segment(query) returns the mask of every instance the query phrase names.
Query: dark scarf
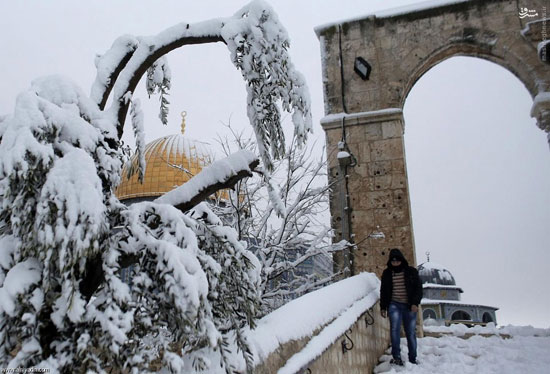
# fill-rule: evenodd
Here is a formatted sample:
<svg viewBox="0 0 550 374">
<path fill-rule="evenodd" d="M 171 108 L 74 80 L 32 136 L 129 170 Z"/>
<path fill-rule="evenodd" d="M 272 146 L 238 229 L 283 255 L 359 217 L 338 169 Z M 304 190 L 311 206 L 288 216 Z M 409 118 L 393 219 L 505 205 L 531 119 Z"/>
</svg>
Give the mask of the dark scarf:
<svg viewBox="0 0 550 374">
<path fill-rule="evenodd" d="M 405 264 L 402 260 L 399 266 L 394 266 L 390 264 L 389 267 L 392 271 L 392 272 L 399 273 L 403 271 L 405 267 Z"/>
</svg>

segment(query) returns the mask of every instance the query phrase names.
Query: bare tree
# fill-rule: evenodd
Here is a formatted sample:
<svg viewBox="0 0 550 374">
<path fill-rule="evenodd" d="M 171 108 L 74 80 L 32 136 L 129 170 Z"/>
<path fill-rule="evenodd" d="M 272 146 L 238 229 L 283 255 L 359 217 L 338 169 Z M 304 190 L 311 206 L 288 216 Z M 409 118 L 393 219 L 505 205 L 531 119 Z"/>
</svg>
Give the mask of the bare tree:
<svg viewBox="0 0 550 374">
<path fill-rule="evenodd" d="M 332 263 L 332 253 L 344 249 L 347 243 L 332 243 L 332 231 L 326 223 L 328 216 L 328 197 L 330 186 L 327 180 L 327 161 L 316 153 L 314 144 L 307 146 L 300 146 L 294 137 L 287 147 L 284 158 L 275 162 L 272 177 L 268 180 L 258 171 L 256 176 L 239 181 L 229 195 L 228 205 L 218 205 L 215 209 L 237 232 L 241 240 L 245 240 L 262 263 L 261 284 L 261 293 L 264 313 L 281 305 L 291 299 L 325 285 L 340 274 L 331 272 L 325 274 L 320 267 L 319 272 L 310 272 L 302 270 L 303 264 L 316 260 L 323 260 Z M 218 142 L 225 153 L 230 154 L 236 149 L 255 151 L 255 142 L 241 132 L 237 132 L 229 125 L 233 139 L 219 137 Z M 275 199 L 268 198 L 269 194 L 277 194 Z"/>
</svg>

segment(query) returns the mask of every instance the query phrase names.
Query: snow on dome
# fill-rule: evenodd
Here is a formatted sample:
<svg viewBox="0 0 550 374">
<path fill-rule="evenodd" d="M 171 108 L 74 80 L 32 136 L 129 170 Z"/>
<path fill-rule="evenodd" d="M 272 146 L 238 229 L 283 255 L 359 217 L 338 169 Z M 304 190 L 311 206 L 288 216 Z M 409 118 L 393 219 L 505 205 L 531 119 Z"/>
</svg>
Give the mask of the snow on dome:
<svg viewBox="0 0 550 374">
<path fill-rule="evenodd" d="M 438 264 L 431 262 L 426 262 L 418 266 L 419 275 L 421 280 L 423 284 L 427 283 L 443 285 L 456 285 L 455 279 L 449 270 L 442 266 Z"/>
<path fill-rule="evenodd" d="M 120 200 L 144 197 L 158 197 L 184 183 L 197 174 L 206 166 L 212 163 L 213 157 L 209 151 L 207 144 L 197 141 L 192 141 L 180 134 L 175 134 L 156 139 L 145 146 L 144 155 L 147 167 L 145 171 L 143 183 L 140 183 L 137 171 L 128 180 L 127 175 L 129 167 L 137 167 L 138 157 L 136 153 L 123 167 L 121 182 L 115 191 Z"/>
</svg>

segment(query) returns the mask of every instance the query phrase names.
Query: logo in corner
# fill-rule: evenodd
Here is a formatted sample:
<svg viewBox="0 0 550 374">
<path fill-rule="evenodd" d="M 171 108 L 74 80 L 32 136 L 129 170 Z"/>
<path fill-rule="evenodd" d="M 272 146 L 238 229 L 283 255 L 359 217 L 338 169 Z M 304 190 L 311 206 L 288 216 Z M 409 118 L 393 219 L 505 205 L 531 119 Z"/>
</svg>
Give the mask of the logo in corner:
<svg viewBox="0 0 550 374">
<path fill-rule="evenodd" d="M 519 18 L 521 18 L 522 19 L 527 17 L 530 18 L 538 16 L 538 12 L 536 10 L 532 10 L 524 7 L 521 7 L 519 13 Z"/>
</svg>

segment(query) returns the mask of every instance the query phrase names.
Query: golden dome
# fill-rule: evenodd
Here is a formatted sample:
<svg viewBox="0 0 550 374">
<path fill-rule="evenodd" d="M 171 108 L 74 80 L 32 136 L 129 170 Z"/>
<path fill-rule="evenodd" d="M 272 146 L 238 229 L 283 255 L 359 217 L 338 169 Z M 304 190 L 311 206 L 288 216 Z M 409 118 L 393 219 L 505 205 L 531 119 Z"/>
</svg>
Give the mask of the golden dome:
<svg viewBox="0 0 550 374">
<path fill-rule="evenodd" d="M 133 155 L 123 168 L 121 182 L 115 192 L 119 200 L 124 200 L 138 198 L 152 198 L 160 196 L 186 182 L 192 177 L 201 171 L 203 167 L 212 163 L 212 158 L 205 143 L 191 142 L 181 134 L 176 134 L 157 139 L 147 144 L 145 150 L 146 168 L 142 184 L 136 171 L 128 180 L 128 169 L 132 166 L 137 169 L 138 159 L 137 153 Z"/>
</svg>

